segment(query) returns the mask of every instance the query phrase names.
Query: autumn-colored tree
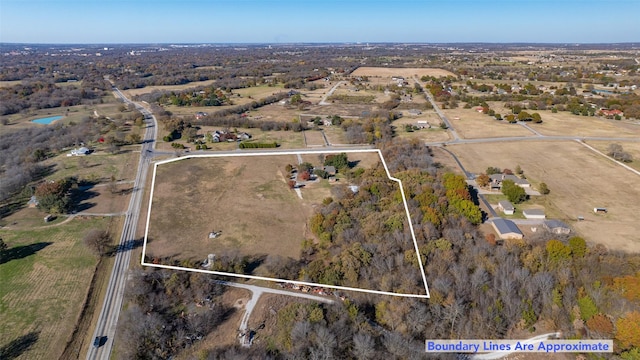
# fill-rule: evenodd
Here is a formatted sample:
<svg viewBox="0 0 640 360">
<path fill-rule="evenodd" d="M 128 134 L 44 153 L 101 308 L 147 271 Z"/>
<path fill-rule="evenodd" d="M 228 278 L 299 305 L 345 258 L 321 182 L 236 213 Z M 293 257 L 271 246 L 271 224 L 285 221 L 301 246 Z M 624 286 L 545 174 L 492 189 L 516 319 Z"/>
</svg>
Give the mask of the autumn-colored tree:
<svg viewBox="0 0 640 360">
<path fill-rule="evenodd" d="M 640 312 L 638 311 L 628 312 L 624 317 L 619 318 L 616 322 L 616 333 L 615 338 L 623 349 L 627 349 L 633 347 L 640 347 Z"/>
<path fill-rule="evenodd" d="M 480 175 L 476 177 L 476 182 L 479 187 L 484 187 L 488 186 L 490 181 L 490 177 L 486 174 L 480 174 Z"/>
<path fill-rule="evenodd" d="M 315 213 L 311 218 L 309 223 L 310 225 L 311 230 L 314 234 L 318 235 L 324 231 L 323 227 L 324 217 L 321 213 Z"/>
<path fill-rule="evenodd" d="M 299 174 L 299 178 L 303 181 L 307 181 L 309 180 L 311 175 L 310 174 L 308 171 L 304 171 Z"/>
<path fill-rule="evenodd" d="M 43 183 L 36 187 L 35 194 L 36 198 L 38 201 L 38 207 L 43 210 L 52 213 L 64 213 L 70 210 L 71 202 L 70 197 L 68 193 L 72 186 L 77 183 L 77 180 L 73 178 L 66 178 L 59 181 L 48 181 Z"/>
<path fill-rule="evenodd" d="M 496 238 L 495 234 L 491 233 L 487 233 L 489 234 L 485 234 L 485 240 L 491 245 L 496 245 Z"/>
<path fill-rule="evenodd" d="M 631 301 L 640 301 L 640 271 L 635 275 L 629 275 L 621 277 L 617 277 L 613 279 L 613 286 L 620 291 L 625 298 Z"/>
<path fill-rule="evenodd" d="M 586 324 L 589 330 L 597 336 L 606 338 L 610 338 L 613 333 L 613 324 L 611 320 L 606 316 L 602 314 L 597 314 L 587 321 Z"/>
</svg>

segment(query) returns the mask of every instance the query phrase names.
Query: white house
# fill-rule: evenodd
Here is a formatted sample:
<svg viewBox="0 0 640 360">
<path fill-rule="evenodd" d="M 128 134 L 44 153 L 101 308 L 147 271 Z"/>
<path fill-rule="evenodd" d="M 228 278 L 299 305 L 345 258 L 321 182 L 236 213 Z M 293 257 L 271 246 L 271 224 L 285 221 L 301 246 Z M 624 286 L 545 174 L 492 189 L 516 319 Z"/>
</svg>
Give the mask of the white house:
<svg viewBox="0 0 640 360">
<path fill-rule="evenodd" d="M 89 149 L 85 147 L 82 147 L 78 149 L 74 149 L 66 156 L 82 156 L 87 155 L 91 152 L 90 151 Z"/>
</svg>

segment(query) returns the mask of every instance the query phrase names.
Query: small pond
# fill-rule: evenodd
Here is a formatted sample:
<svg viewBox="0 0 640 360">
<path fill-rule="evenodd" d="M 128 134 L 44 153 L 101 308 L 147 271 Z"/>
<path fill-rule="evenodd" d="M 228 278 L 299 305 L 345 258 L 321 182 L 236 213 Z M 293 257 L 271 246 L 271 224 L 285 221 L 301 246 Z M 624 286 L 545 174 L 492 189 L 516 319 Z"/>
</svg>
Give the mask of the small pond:
<svg viewBox="0 0 640 360">
<path fill-rule="evenodd" d="M 63 118 L 63 116 L 50 116 L 52 117 L 41 118 L 33 120 L 32 121 L 32 122 L 40 124 L 50 124 L 55 121 Z"/>
</svg>

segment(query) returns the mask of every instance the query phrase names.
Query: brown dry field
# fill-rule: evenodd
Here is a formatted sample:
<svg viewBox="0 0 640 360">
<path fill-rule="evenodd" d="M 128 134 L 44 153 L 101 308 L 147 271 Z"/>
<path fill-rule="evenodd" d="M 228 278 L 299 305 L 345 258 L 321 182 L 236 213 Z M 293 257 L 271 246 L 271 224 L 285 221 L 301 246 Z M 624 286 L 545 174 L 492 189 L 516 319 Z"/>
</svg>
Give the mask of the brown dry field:
<svg viewBox="0 0 640 360">
<path fill-rule="evenodd" d="M 437 77 L 444 76 L 457 76 L 453 73 L 444 69 L 432 68 L 398 68 L 376 67 L 360 67 L 351 73 L 352 76 L 381 76 L 385 77 L 400 76 L 407 78 L 413 77 L 415 74 L 419 77 L 426 76 L 433 76 Z"/>
<path fill-rule="evenodd" d="M 325 126 L 323 130 L 330 144 L 336 146 L 341 145 L 348 144 L 346 138 L 345 133 L 340 127 L 332 126 L 327 127 Z"/>
<path fill-rule="evenodd" d="M 480 113 L 473 109 L 467 109 L 460 108 L 456 109 L 445 109 L 443 111 L 458 134 L 463 138 L 471 139 L 476 138 L 504 137 L 527 136 L 535 136 L 532 132 L 517 124 L 510 124 L 504 120 L 500 121 L 486 114 Z"/>
<path fill-rule="evenodd" d="M 325 142 L 321 132 L 317 130 L 307 130 L 309 131 L 304 131 L 304 137 L 306 138 L 306 142 L 307 146 L 313 147 L 324 146 Z"/>
<path fill-rule="evenodd" d="M 346 86 L 340 87 L 331 95 L 334 96 L 339 96 L 344 95 L 352 97 L 362 97 L 373 96 L 374 98 L 370 104 L 373 105 L 377 103 L 382 103 L 391 99 L 390 95 L 387 95 L 383 92 L 371 90 L 365 90 L 355 91 L 349 90 L 350 85 L 346 84 Z"/>
<path fill-rule="evenodd" d="M 157 256 L 175 256 L 181 259 L 204 259 L 207 254 L 238 251 L 242 254 L 259 255 L 273 253 L 295 258 L 299 257 L 301 241 L 307 236 L 306 221 L 312 211 L 311 204 L 298 198 L 295 192 L 289 189 L 283 174 L 287 163 L 298 163 L 294 155 L 275 155 L 271 156 L 260 156 L 189 159 L 158 166 L 149 233 L 148 253 Z M 213 230 L 222 231 L 222 236 L 217 239 L 208 239 L 208 233 Z M 308 189 L 302 189 L 303 196 Z"/>
<path fill-rule="evenodd" d="M 638 176 L 621 167 L 575 142 L 538 142 L 529 141 L 492 144 L 467 144 L 446 147 L 455 153 L 468 171 L 480 173 L 490 166 L 504 167 L 514 167 L 519 164 L 529 179 L 534 185 L 540 182 L 546 182 L 551 192 L 544 201 L 548 205 L 547 212 L 554 214 L 570 225 L 589 242 L 602 244 L 613 250 L 636 252 L 640 251 L 640 239 L 637 234 L 640 230 L 637 216 L 640 212 L 640 195 L 637 191 Z M 610 211 L 604 215 L 593 214 L 593 207 L 606 207 Z M 585 221 L 575 222 L 576 216 L 584 216 Z"/>
<path fill-rule="evenodd" d="M 118 213 L 125 212 L 128 207 L 130 196 L 130 192 L 133 187 L 133 183 L 128 183 L 126 184 L 120 184 L 116 186 L 116 193 L 111 192 L 108 186 L 103 185 L 92 187 L 83 193 L 87 194 L 91 196 L 81 202 L 80 203 L 81 211 L 87 213 L 98 213 L 102 214 L 109 213 Z"/>
<path fill-rule="evenodd" d="M 625 164 L 637 170 L 640 170 L 640 142 L 631 142 L 609 141 L 588 141 L 587 143 L 605 154 L 607 153 L 607 149 L 609 145 L 614 143 L 619 144 L 623 147 L 623 150 L 631 155 L 633 160 L 632 162 Z"/>
<path fill-rule="evenodd" d="M 640 137 L 640 127 L 625 121 L 619 121 L 606 119 L 598 117 L 589 117 L 574 115 L 568 112 L 559 112 L 555 114 L 548 110 L 543 111 L 538 111 L 542 118 L 543 122 L 539 124 L 531 123 L 529 126 L 544 135 L 576 136 L 579 137 L 583 136 L 624 137 L 631 137 L 636 138 Z"/>
<path fill-rule="evenodd" d="M 127 97 L 150 93 L 156 90 L 165 91 L 180 91 L 201 86 L 207 86 L 215 83 L 215 80 L 208 80 L 204 81 L 191 82 L 186 84 L 180 85 L 167 85 L 147 86 L 143 88 L 135 89 L 129 89 L 122 91 Z"/>
</svg>

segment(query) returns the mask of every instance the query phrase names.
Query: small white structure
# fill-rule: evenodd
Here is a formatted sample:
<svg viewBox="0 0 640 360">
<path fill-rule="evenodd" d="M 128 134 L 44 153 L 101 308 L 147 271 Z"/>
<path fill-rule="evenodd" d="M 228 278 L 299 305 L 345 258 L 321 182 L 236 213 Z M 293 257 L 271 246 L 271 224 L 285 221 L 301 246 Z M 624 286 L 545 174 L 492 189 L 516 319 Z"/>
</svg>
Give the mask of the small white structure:
<svg viewBox="0 0 640 360">
<path fill-rule="evenodd" d="M 89 149 L 85 147 L 82 147 L 78 149 L 74 149 L 66 156 L 84 156 L 89 154 L 90 152 L 90 150 Z"/>
<path fill-rule="evenodd" d="M 511 202 L 510 202 L 506 200 L 499 201 L 498 206 L 498 208 L 506 215 L 513 215 L 515 211 L 515 209 Z"/>
<path fill-rule="evenodd" d="M 544 219 L 547 217 L 542 209 L 526 209 L 522 211 L 522 212 L 526 219 Z"/>
<path fill-rule="evenodd" d="M 209 269 L 213 266 L 215 259 L 215 254 L 209 254 L 206 260 L 202 263 L 202 267 Z"/>
<path fill-rule="evenodd" d="M 607 208 L 599 207 L 597 207 L 593 209 L 594 213 L 598 214 L 599 213 L 608 213 Z"/>
</svg>

